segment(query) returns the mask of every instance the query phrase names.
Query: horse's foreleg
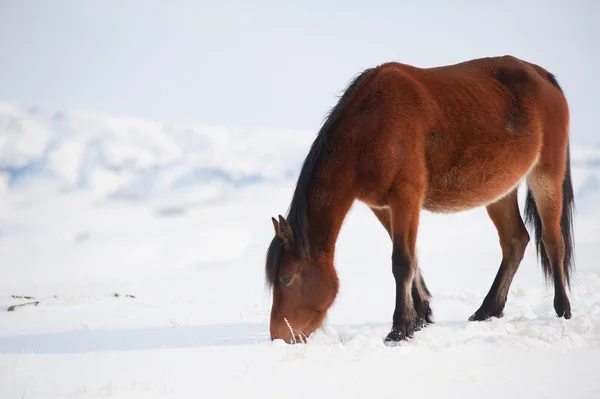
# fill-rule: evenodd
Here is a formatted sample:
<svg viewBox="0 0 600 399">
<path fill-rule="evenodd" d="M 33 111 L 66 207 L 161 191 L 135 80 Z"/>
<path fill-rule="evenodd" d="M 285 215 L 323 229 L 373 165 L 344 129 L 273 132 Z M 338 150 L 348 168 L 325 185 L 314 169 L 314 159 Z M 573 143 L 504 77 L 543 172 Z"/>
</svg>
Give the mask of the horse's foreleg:
<svg viewBox="0 0 600 399">
<path fill-rule="evenodd" d="M 518 269 L 530 238 L 519 212 L 517 192 L 516 189 L 510 194 L 498 201 L 486 207 L 489 216 L 497 229 L 502 252 L 502 259 L 500 267 L 490 289 L 481 306 L 468 320 L 472 321 L 481 321 L 493 317 L 502 317 L 509 289 L 514 276 Z"/>
<path fill-rule="evenodd" d="M 392 270 L 396 286 L 396 297 L 392 328 L 385 340 L 387 343 L 396 342 L 411 337 L 414 333 L 418 318 L 413 297 L 413 284 L 415 280 L 420 281 L 417 269 L 415 246 L 419 221 L 420 208 L 422 193 L 417 191 L 414 186 L 401 184 L 397 188 L 398 190 L 390 206 L 390 216 L 391 234 L 393 243 L 392 262 Z"/>
<path fill-rule="evenodd" d="M 414 330 L 417 331 L 429 324 L 433 323 L 432 316 L 432 311 L 430 305 L 431 294 L 427 287 L 421 272 L 416 262 L 416 258 L 414 258 L 416 274 L 412 284 L 411 292 L 414 306 L 417 316 L 415 323 Z M 386 230 L 392 239 L 390 208 L 381 208 L 369 207 Z"/>
</svg>

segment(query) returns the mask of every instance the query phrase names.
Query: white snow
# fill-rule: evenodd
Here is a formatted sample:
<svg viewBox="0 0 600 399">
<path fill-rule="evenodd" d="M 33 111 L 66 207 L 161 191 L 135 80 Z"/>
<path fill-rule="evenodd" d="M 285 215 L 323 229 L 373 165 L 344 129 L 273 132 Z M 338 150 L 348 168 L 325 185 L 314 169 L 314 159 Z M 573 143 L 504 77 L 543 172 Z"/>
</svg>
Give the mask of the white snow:
<svg viewBox="0 0 600 399">
<path fill-rule="evenodd" d="M 74 110 L 61 112 L 0 103 L 0 398 L 161 398 L 281 397 L 290 398 L 393 398 L 406 397 L 485 398 L 600 397 L 600 148 L 582 148 L 572 143 L 573 175 L 577 202 L 576 227 L 576 271 L 570 296 L 573 309 L 572 320 L 556 319 L 552 305 L 553 288 L 546 286 L 531 243 L 511 288 L 504 318 L 473 324 L 466 320 L 478 308 L 497 272 L 501 254 L 495 230 L 483 208 L 455 215 L 423 214 L 418 243 L 420 265 L 433 297 L 435 323 L 398 347 L 390 348 L 382 344 L 390 326 L 394 303 L 394 284 L 390 266 L 391 246 L 386 232 L 366 207 L 357 203 L 347 217 L 337 245 L 336 265 L 341 281 L 341 291 L 323 329 L 312 335 L 306 345 L 287 345 L 267 339 L 271 298 L 264 282 L 264 255 L 273 233 L 270 217 L 286 213 L 300 166 L 316 133 L 283 129 L 203 126 L 183 127 Z M 10 295 L 34 296 L 40 303 L 7 311 L 8 306 L 30 302 Z"/>
</svg>

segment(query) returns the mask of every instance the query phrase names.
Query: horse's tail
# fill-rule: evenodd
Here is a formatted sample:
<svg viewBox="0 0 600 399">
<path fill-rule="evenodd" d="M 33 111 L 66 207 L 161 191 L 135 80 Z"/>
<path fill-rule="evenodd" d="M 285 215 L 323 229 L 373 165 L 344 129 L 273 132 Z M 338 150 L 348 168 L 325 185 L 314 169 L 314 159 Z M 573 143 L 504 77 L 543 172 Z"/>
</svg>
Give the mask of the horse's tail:
<svg viewBox="0 0 600 399">
<path fill-rule="evenodd" d="M 571 272 L 574 266 L 573 212 L 574 210 L 574 195 L 571 177 L 570 156 L 569 149 L 567 145 L 566 169 L 562 187 L 562 212 L 560 222 L 565 251 L 564 250 L 563 269 L 567 285 L 570 287 L 570 280 Z M 535 229 L 535 242 L 538 258 L 541 258 L 542 269 L 547 280 L 550 280 L 552 273 L 550 262 L 545 249 L 542 238 L 542 223 L 531 188 L 527 188 L 527 193 L 525 207 L 525 222 Z"/>
<path fill-rule="evenodd" d="M 562 188 L 562 212 L 560 221 L 561 225 L 561 230 L 565 249 L 563 263 L 564 276 L 568 286 L 570 287 L 570 281 L 571 273 L 574 267 L 574 245 L 573 224 L 574 202 L 574 195 L 571 176 L 570 153 L 568 144 L 567 143 L 566 163 L 565 173 Z M 525 206 L 525 222 L 529 225 L 534 227 L 535 231 L 535 242 L 538 258 L 541 258 L 541 263 L 544 274 L 547 280 L 551 278 L 552 272 L 549 260 L 542 239 L 542 223 L 531 188 L 528 187 Z M 549 82 L 563 92 L 554 75 L 548 72 L 544 71 Z"/>
</svg>

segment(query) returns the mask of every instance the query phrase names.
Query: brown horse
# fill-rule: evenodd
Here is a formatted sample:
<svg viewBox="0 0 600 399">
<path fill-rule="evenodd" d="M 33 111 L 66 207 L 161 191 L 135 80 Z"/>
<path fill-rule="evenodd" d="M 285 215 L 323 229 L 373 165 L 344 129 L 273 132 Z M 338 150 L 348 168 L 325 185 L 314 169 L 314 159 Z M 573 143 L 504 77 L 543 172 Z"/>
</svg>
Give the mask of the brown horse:
<svg viewBox="0 0 600 399">
<path fill-rule="evenodd" d="M 545 277 L 554 283 L 554 308 L 558 317 L 571 318 L 571 310 L 565 287 L 570 284 L 573 247 L 572 214 L 574 200 L 570 174 L 568 104 L 554 76 L 539 66 L 509 56 L 471 60 L 458 64 L 426 69 L 398 63 L 387 63 L 364 71 L 352 81 L 326 119 L 303 164 L 287 216 L 272 220 L 276 234 L 268 249 L 266 260 L 266 278 L 273 291 L 270 331 L 271 338 L 294 342 L 301 340 L 320 327 L 338 292 L 338 280 L 334 265 L 335 244 L 344 219 L 355 199 L 367 204 L 388 232 L 393 244 L 391 258 L 396 294 L 392 328 L 385 341 L 389 344 L 412 337 L 414 332 L 432 322 L 429 292 L 417 264 L 415 247 L 421 209 L 439 213 L 459 212 L 484 205 L 497 230 L 502 251 L 502 260 L 496 277 L 480 307 L 468 320 L 475 321 L 502 316 L 509 289 L 530 238 L 519 212 L 516 187 L 525 178 L 528 188 L 525 210 L 526 221 L 534 225 L 536 246 Z"/>
</svg>

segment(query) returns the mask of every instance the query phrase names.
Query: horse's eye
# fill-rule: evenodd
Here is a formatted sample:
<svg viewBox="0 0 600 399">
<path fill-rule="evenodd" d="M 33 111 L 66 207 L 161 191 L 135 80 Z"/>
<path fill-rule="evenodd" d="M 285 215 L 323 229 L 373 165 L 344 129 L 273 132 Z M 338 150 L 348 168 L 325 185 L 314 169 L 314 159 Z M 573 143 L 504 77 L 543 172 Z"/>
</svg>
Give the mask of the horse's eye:
<svg viewBox="0 0 600 399">
<path fill-rule="evenodd" d="M 284 286 L 286 286 L 291 282 L 293 275 L 289 274 L 282 277 L 281 282 Z"/>
</svg>

